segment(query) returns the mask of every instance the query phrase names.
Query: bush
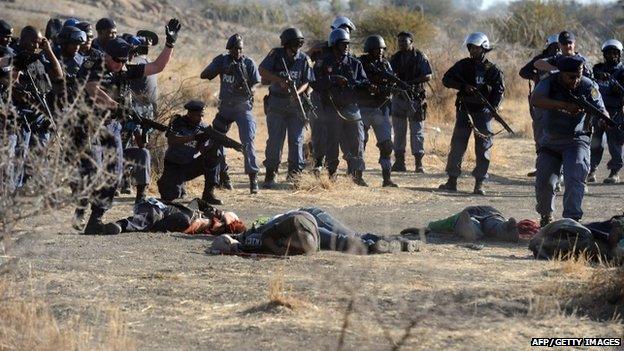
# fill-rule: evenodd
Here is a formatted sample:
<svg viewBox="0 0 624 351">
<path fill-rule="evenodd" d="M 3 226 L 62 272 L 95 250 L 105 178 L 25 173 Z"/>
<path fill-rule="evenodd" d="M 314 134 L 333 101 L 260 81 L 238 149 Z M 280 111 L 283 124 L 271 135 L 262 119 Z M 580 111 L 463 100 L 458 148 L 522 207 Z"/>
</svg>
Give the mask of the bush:
<svg viewBox="0 0 624 351">
<path fill-rule="evenodd" d="M 371 10 L 365 13 L 357 25 L 359 29 L 355 32 L 356 40 L 363 42 L 368 35 L 379 34 L 384 38 L 388 47 L 387 52 L 394 52 L 396 49 L 396 37 L 399 32 L 404 31 L 408 31 L 413 33 L 415 43 L 420 46 L 424 45 L 431 41 L 435 34 L 435 28 L 422 13 L 403 7 L 402 8 L 389 6 Z"/>
<path fill-rule="evenodd" d="M 569 27 L 571 23 L 575 23 L 574 19 L 569 18 L 568 8 L 562 1 L 522 0 L 510 4 L 508 10 L 510 15 L 506 17 L 489 19 L 484 22 L 491 25 L 499 38 L 509 43 L 518 43 L 528 47 L 539 48 L 543 47 L 546 39 L 549 35 L 560 32 L 563 29 L 575 29 Z"/>
<path fill-rule="evenodd" d="M 299 24 L 308 42 L 319 41 L 325 41 L 329 33 L 331 24 L 333 19 L 331 15 L 318 9 L 311 9 L 302 13 L 301 14 Z"/>
</svg>

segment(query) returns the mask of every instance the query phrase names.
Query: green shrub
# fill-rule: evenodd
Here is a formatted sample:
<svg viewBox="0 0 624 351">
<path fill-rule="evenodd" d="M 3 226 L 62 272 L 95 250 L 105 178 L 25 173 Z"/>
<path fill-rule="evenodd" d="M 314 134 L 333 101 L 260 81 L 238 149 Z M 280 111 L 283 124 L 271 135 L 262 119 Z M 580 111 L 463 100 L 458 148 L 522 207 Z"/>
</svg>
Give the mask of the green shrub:
<svg viewBox="0 0 624 351">
<path fill-rule="evenodd" d="M 399 32 L 404 31 L 408 31 L 414 33 L 414 41 L 417 46 L 427 45 L 435 35 L 435 28 L 422 13 L 410 9 L 405 7 L 397 7 L 387 6 L 385 7 L 372 9 L 364 13 L 361 19 L 356 25 L 359 29 L 355 32 L 354 47 L 361 50 L 361 44 L 367 36 L 375 34 L 381 35 L 385 40 L 388 47 L 387 52 L 393 52 L 396 50 L 396 37 Z"/>
</svg>

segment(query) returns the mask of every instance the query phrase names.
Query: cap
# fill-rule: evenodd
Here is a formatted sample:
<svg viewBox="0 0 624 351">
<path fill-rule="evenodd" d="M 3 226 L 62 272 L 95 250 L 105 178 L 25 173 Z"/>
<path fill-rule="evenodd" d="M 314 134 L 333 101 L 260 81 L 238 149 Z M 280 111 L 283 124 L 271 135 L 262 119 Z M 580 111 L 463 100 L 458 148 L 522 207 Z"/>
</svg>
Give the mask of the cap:
<svg viewBox="0 0 624 351">
<path fill-rule="evenodd" d="M 132 48 L 130 44 L 123 39 L 119 37 L 109 41 L 106 45 L 104 51 L 112 57 L 117 58 L 127 58 Z"/>
<path fill-rule="evenodd" d="M 184 108 L 188 110 L 189 111 L 201 111 L 204 109 L 205 105 L 205 103 L 201 101 L 197 100 L 191 100 L 184 105 Z"/>
<path fill-rule="evenodd" d="M 107 18 L 103 18 L 99 20 L 98 20 L 96 24 L 96 29 L 97 31 L 109 29 L 116 28 L 116 24 L 113 19 Z"/>
<path fill-rule="evenodd" d="M 583 58 L 575 55 L 576 56 L 562 56 L 557 62 L 557 67 L 560 72 L 578 72 L 580 68 L 585 62 Z"/>
<path fill-rule="evenodd" d="M 397 36 L 398 37 L 407 37 L 411 39 L 413 39 L 413 34 L 411 32 L 404 31 L 400 32 Z"/>
<path fill-rule="evenodd" d="M 4 36 L 13 34 L 12 33 L 12 27 L 9 23 L 5 21 L 0 19 L 0 35 L 4 35 Z"/>
<path fill-rule="evenodd" d="M 558 42 L 562 44 L 573 43 L 575 42 L 575 37 L 573 33 L 567 31 L 563 31 L 559 34 L 558 38 Z"/>
</svg>

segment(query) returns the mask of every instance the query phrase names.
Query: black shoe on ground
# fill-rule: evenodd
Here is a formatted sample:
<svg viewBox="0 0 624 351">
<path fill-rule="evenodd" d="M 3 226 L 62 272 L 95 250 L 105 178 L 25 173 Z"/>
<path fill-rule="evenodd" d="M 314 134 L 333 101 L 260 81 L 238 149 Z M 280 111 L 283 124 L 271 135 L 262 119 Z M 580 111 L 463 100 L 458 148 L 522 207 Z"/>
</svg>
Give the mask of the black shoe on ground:
<svg viewBox="0 0 624 351">
<path fill-rule="evenodd" d="M 222 205 L 223 203 L 220 199 L 216 198 L 214 192 L 214 188 L 210 187 L 211 188 L 205 188 L 202 195 L 202 200 L 211 205 Z"/>
<path fill-rule="evenodd" d="M 481 180 L 477 180 L 475 183 L 475 188 L 474 186 L 473 194 L 477 195 L 481 195 L 483 196 L 487 194 L 483 188 L 483 181 Z"/>
<path fill-rule="evenodd" d="M 271 189 L 275 187 L 276 185 L 275 179 L 275 175 L 276 175 L 274 171 L 268 171 L 266 172 L 264 182 L 262 186 L 265 189 Z"/>
<path fill-rule="evenodd" d="M 259 190 L 259 187 L 257 179 L 257 174 L 255 173 L 251 173 L 253 174 L 249 174 L 250 194 L 257 194 Z"/>
<path fill-rule="evenodd" d="M 382 170 L 382 176 L 383 178 L 382 187 L 398 187 L 398 185 L 391 180 L 391 172 L 388 168 L 387 170 Z"/>
<path fill-rule="evenodd" d="M 407 170 L 406 168 L 404 154 L 395 154 L 395 161 L 391 168 L 392 172 L 406 172 Z"/>
<path fill-rule="evenodd" d="M 227 190 L 233 190 L 233 186 L 232 185 L 231 180 L 228 173 L 225 172 L 220 174 L 219 188 Z"/>
<path fill-rule="evenodd" d="M 415 173 L 425 173 L 424 167 L 422 162 L 423 156 L 424 155 L 416 155 L 415 164 Z"/>
<path fill-rule="evenodd" d="M 546 214 L 548 215 L 542 215 L 540 221 L 540 228 L 544 227 L 549 224 L 553 221 L 553 218 L 551 214 Z"/>
<path fill-rule="evenodd" d="M 449 177 L 446 183 L 443 184 L 439 186 L 439 189 L 451 192 L 456 192 L 457 190 L 457 178 L 455 177 Z"/>
<path fill-rule="evenodd" d="M 363 176 L 362 171 L 355 171 L 352 177 L 353 181 L 356 185 L 364 187 L 368 187 L 368 185 L 363 178 Z"/>
<path fill-rule="evenodd" d="M 117 223 L 108 223 L 104 224 L 100 219 L 95 220 L 90 220 L 86 226 L 84 230 L 84 235 L 115 235 L 121 233 L 122 229 Z"/>
</svg>

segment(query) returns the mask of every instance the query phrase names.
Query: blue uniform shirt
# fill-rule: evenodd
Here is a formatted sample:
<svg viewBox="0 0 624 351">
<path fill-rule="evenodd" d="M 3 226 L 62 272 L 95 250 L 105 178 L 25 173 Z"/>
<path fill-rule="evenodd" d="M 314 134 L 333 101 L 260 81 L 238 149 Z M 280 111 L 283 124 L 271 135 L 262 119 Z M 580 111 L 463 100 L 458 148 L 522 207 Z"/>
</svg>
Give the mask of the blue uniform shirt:
<svg viewBox="0 0 624 351">
<path fill-rule="evenodd" d="M 606 73 L 614 79 L 619 80 L 621 79 L 624 72 L 624 66 L 621 62 L 616 65 L 608 65 L 604 63 L 598 63 L 593 68 L 596 83 L 598 84 L 605 106 L 611 108 L 621 108 L 623 103 L 623 92 L 619 91 L 611 79 L 600 79 L 601 75 L 600 73 Z"/>
<path fill-rule="evenodd" d="M 197 151 L 197 141 L 194 140 L 182 145 L 169 145 L 164 156 L 166 161 L 177 164 L 187 164 L 193 161 L 193 157 Z M 167 136 L 173 135 L 182 136 L 189 136 L 198 134 L 202 128 L 208 126 L 202 121 L 198 126 L 192 126 L 184 116 L 177 115 L 172 121 L 170 125 L 170 129 L 167 133 Z"/>
<path fill-rule="evenodd" d="M 398 78 L 405 82 L 410 83 L 422 77 L 433 73 L 431 66 L 426 55 L 418 50 L 412 49 L 413 50 L 400 51 L 396 52 L 390 59 L 390 63 Z M 423 88 L 422 82 L 419 87 Z"/>
<path fill-rule="evenodd" d="M 587 114 L 582 112 L 574 116 L 562 111 L 554 110 L 543 110 L 544 130 L 545 143 L 552 142 L 569 140 L 585 136 L 587 137 L 586 123 Z M 537 84 L 533 93 L 537 96 L 547 97 L 551 99 L 567 101 L 562 91 L 563 88 L 556 82 L 559 78 L 559 72 L 544 79 Z M 572 93 L 578 96 L 584 97 L 595 106 L 604 112 L 606 111 L 602 98 L 600 94 L 598 85 L 590 79 L 586 77 L 582 77 L 580 84 Z"/>
<path fill-rule="evenodd" d="M 242 57 L 241 61 L 236 61 L 228 54 L 223 54 L 216 57 L 204 71 L 210 77 L 220 76 L 220 89 L 219 98 L 222 103 L 231 104 L 233 105 L 243 103 L 248 103 L 253 98 L 247 95 L 247 91 L 243 84 L 245 84 L 236 66 L 237 64 L 242 65 L 241 69 L 245 76 L 249 89 L 260 82 L 260 75 L 256 65 L 252 59 L 245 56 Z"/>
<path fill-rule="evenodd" d="M 84 61 L 84 56 L 78 53 L 72 57 L 67 58 L 62 56 L 61 52 L 60 47 L 55 47 L 55 54 L 62 66 L 68 88 L 72 89 L 77 86 L 77 80 L 78 73 Z M 46 67 L 47 70 L 49 70 L 51 65 L 49 63 Z"/>
<path fill-rule="evenodd" d="M 337 56 L 333 52 L 329 52 L 316 61 L 314 68 L 315 81 L 311 82 L 312 87 L 320 93 L 324 104 L 328 104 L 330 95 L 337 107 L 357 107 L 357 98 L 355 92 L 356 89 L 365 87 L 369 85 L 368 79 L 361 63 L 357 58 L 350 54 Z M 345 87 L 341 87 L 335 84 L 337 75 L 341 76 L 347 79 L 348 83 Z"/>
<path fill-rule="evenodd" d="M 284 48 L 275 48 L 268 54 L 260 64 L 260 66 L 275 75 L 286 78 L 287 74 L 282 59 L 283 59 L 287 66 L 290 74 L 290 78 L 294 81 L 297 87 L 299 87 L 307 83 L 314 81 L 314 75 L 312 69 L 312 62 L 308 55 L 302 52 L 298 52 L 293 59 L 287 58 Z M 276 83 L 272 83 L 269 88 L 269 93 L 281 96 L 286 96 L 289 92 Z"/>
</svg>

